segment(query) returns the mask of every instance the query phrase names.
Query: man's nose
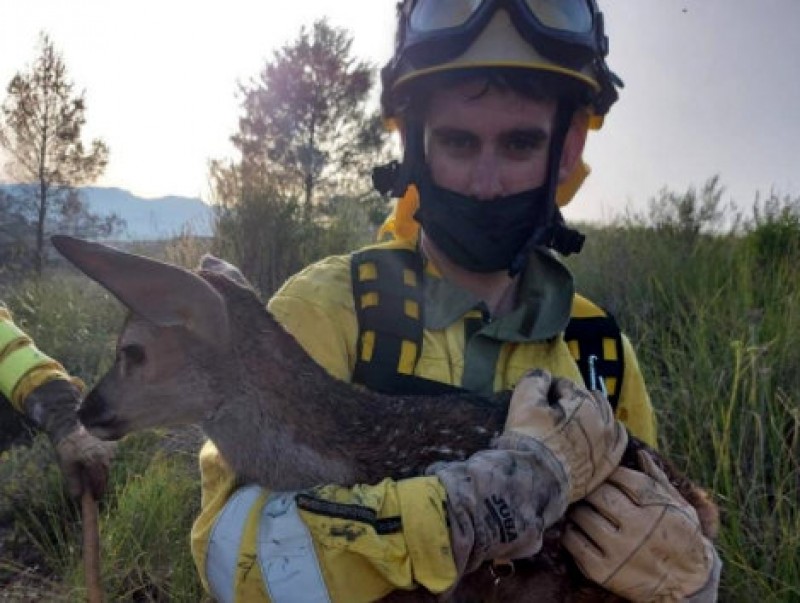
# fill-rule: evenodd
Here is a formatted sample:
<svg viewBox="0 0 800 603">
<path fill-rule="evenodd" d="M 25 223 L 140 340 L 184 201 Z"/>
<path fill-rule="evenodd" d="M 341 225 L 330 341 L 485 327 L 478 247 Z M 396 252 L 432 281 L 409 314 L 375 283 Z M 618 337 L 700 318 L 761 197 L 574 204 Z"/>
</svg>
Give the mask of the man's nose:
<svg viewBox="0 0 800 603">
<path fill-rule="evenodd" d="M 487 152 L 480 155 L 474 165 L 470 179 L 470 194 L 480 200 L 490 200 L 502 196 L 503 192 L 497 159 L 492 152 Z"/>
</svg>

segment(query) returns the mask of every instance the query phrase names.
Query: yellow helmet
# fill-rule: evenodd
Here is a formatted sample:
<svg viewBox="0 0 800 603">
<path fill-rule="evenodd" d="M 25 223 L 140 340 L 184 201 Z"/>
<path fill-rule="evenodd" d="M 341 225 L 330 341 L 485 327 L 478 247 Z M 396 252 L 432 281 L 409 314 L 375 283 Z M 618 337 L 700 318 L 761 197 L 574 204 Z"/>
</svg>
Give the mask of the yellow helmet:
<svg viewBox="0 0 800 603">
<path fill-rule="evenodd" d="M 607 66 L 608 40 L 604 31 L 603 17 L 594 0 L 402 0 L 398 5 L 398 23 L 394 55 L 381 71 L 382 88 L 381 101 L 384 118 L 392 122 L 402 121 L 406 137 L 403 160 L 387 180 L 393 187 L 388 187 L 399 199 L 395 211 L 384 226 L 384 231 L 403 238 L 415 237 L 418 226 L 413 219 L 419 199 L 413 186 L 423 153 L 420 118 L 413 110 L 418 91 L 448 74 L 494 72 L 513 73 L 534 71 L 550 84 L 558 104 L 555 132 L 551 140 L 547 182 L 549 203 L 546 226 L 532 235 L 532 241 L 552 247 L 565 254 L 579 251 L 584 237 L 566 227 L 558 208 L 569 202 L 588 174 L 588 167 L 582 161 L 565 182 L 557 183 L 557 172 L 562 146 L 574 111 L 588 111 L 590 128 L 599 129 L 603 118 L 617 98 L 622 82 Z"/>
<path fill-rule="evenodd" d="M 394 55 L 382 70 L 382 106 L 385 118 L 396 118 L 414 84 L 424 80 L 427 76 L 455 71 L 496 69 L 517 70 L 531 70 L 563 77 L 582 93 L 582 101 L 595 116 L 604 116 L 618 97 L 616 88 L 623 84 L 607 67 L 608 40 L 604 31 L 603 17 L 594 0 L 405 0 L 398 5 L 398 24 Z"/>
</svg>

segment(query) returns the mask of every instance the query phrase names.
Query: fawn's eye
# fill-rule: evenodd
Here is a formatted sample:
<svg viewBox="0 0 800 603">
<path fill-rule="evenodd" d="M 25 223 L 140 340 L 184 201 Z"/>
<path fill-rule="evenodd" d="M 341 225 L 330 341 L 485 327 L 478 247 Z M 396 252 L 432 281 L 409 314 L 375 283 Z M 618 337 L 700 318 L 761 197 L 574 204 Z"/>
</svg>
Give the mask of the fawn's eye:
<svg viewBox="0 0 800 603">
<path fill-rule="evenodd" d="M 142 364 L 145 360 L 145 352 L 143 346 L 134 344 L 122 346 L 120 354 L 122 360 L 131 365 L 137 365 Z"/>
</svg>

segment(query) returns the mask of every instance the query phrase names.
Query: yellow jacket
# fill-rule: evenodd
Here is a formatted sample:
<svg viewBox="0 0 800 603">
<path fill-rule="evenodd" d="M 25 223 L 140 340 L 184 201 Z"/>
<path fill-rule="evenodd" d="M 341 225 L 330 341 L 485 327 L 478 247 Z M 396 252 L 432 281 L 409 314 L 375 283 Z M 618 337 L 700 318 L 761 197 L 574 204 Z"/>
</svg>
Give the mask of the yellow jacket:
<svg viewBox="0 0 800 603">
<path fill-rule="evenodd" d="M 24 401 L 32 391 L 50 380 L 59 379 L 70 380 L 82 388 L 82 383 L 68 375 L 62 365 L 37 349 L 30 337 L 15 325 L 10 312 L 0 300 L 0 392 L 18 412 L 24 413 Z"/>
<path fill-rule="evenodd" d="M 449 589 L 456 577 L 444 510 L 445 490 L 434 476 L 344 488 L 332 485 L 314 489 L 299 498 L 290 493 L 274 493 L 255 486 L 242 487 L 210 441 L 201 450 L 202 494 L 201 511 L 192 531 L 192 551 L 204 585 L 221 601 L 326 601 L 354 603 L 378 599 L 395 589 L 409 589 L 420 585 L 437 594 Z M 442 279 L 429 264 L 424 271 L 425 326 L 421 354 L 414 370 L 419 377 L 481 391 L 511 389 L 533 366 L 579 381 L 583 381 L 561 333 L 569 317 L 573 300 L 572 280 L 567 270 L 549 254 L 539 253 L 533 258 L 521 284 L 523 303 L 511 314 L 483 326 L 480 337 L 465 337 L 465 317 L 474 311 L 474 300 Z M 268 309 L 320 365 L 337 378 L 350 382 L 356 357 L 358 329 L 350 275 L 351 255 L 331 257 L 309 267 L 290 279 L 268 304 Z M 630 342 L 623 337 L 625 376 L 616 413 L 634 435 L 655 445 L 655 422 L 652 407 Z M 480 359 L 487 355 L 492 359 L 490 365 Z M 391 248 L 401 243 L 381 244 Z"/>
</svg>

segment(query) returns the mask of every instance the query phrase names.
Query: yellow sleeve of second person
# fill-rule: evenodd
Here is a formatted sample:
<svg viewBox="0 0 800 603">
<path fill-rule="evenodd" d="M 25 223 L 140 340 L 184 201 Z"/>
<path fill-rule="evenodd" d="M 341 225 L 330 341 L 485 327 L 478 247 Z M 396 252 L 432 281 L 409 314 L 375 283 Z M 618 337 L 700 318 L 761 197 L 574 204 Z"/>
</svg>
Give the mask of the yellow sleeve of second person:
<svg viewBox="0 0 800 603">
<path fill-rule="evenodd" d="M 62 365 L 37 349 L 30 337 L 15 325 L 10 312 L 0 303 L 0 391 L 18 412 L 24 412 L 23 403 L 30 393 L 41 385 L 51 380 L 58 379 L 70 380 L 83 390 L 82 382 L 69 376 Z"/>
</svg>

